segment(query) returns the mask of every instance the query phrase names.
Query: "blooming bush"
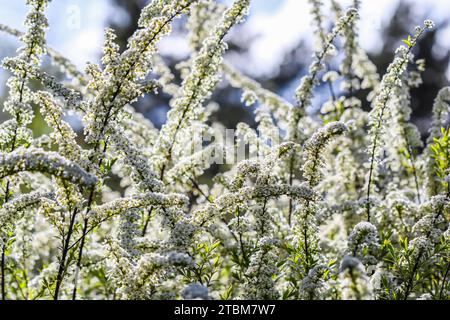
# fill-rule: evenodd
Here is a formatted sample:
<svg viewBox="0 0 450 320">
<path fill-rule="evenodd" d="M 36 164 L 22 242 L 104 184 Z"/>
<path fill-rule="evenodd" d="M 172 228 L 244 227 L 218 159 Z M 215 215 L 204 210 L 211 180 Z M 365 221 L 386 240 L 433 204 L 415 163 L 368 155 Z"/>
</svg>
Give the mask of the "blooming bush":
<svg viewBox="0 0 450 320">
<path fill-rule="evenodd" d="M 246 17 L 251 0 L 236 0 L 228 7 L 209 0 L 154 0 L 145 7 L 126 49 L 120 53 L 114 30 L 106 29 L 101 64 L 88 64 L 84 73 L 45 43 L 45 32 L 48 26 L 45 12 L 50 0 L 26 0 L 29 7 L 25 33 L 0 24 L 0 30 L 20 38 L 23 44 L 16 57 L 3 59 L 2 66 L 12 74 L 7 83 L 9 92 L 3 108 L 11 117 L 0 125 L 0 149 L 1 206 L 0 214 L 1 298 L 5 299 L 449 299 L 450 240 L 449 217 L 450 175 L 449 130 L 450 88 L 443 88 L 436 99 L 429 137 L 424 145 L 415 126 L 410 123 L 410 89 L 420 85 L 426 62 L 414 58 L 413 49 L 421 35 L 435 26 L 428 19 L 404 40 L 383 78 L 358 43 L 357 27 L 359 0 L 348 10 L 331 1 L 336 20 L 330 34 L 323 26 L 322 1 L 310 0 L 318 45 L 308 72 L 298 86 L 294 105 L 265 89 L 223 60 L 226 34 Z M 242 122 L 226 139 L 204 139 L 224 130 L 209 117 L 217 107 L 210 98 L 221 77 L 243 92 L 243 105 L 255 106 L 256 129 Z M 192 56 L 180 65 L 182 81 L 180 85 L 158 54 L 158 42 L 170 33 L 173 20 L 186 15 Z M 165 125 L 159 130 L 130 105 L 140 97 L 160 92 L 173 96 Z M 324 81 L 331 88 L 341 85 L 340 95 L 332 94 L 317 115 L 309 111 L 316 87 Z M 66 80 L 60 82 L 40 68 L 44 54 L 66 74 Z M 38 113 L 52 130 L 38 137 L 29 125 Z M 364 88 L 373 108 L 365 112 L 353 92 Z M 66 115 L 78 116 L 83 122 L 83 132 L 78 132 Z M 207 178 L 212 164 L 221 168 L 212 180 Z M 331 60 L 340 62 L 338 71 L 326 66 Z"/>
</svg>

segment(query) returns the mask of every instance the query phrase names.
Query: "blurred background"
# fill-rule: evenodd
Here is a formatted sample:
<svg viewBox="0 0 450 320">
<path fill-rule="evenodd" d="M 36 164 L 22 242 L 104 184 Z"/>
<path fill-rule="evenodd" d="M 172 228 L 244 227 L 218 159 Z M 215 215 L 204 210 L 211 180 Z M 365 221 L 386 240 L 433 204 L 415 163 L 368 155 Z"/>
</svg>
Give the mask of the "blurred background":
<svg viewBox="0 0 450 320">
<path fill-rule="evenodd" d="M 294 92 L 312 59 L 313 29 L 308 0 L 253 0 L 251 14 L 246 23 L 235 28 L 227 39 L 230 48 L 225 57 L 230 62 L 245 73 L 258 81 L 265 87 L 278 93 L 288 100 L 293 101 Z M 417 58 L 424 58 L 427 63 L 423 86 L 412 91 L 413 120 L 425 138 L 429 124 L 431 108 L 435 97 L 440 88 L 449 84 L 450 74 L 449 62 L 450 54 L 450 0 L 362 0 L 361 19 L 359 23 L 360 43 L 375 63 L 380 73 L 384 74 L 387 66 L 392 60 L 395 49 L 408 34 L 412 32 L 415 25 L 421 24 L 425 18 L 436 21 L 437 28 L 421 39 L 415 51 Z M 72 60 L 80 69 L 84 69 L 86 61 L 99 62 L 103 40 L 103 29 L 107 26 L 113 27 L 118 34 L 121 47 L 125 47 L 127 38 L 133 33 L 141 9 L 150 0 L 65 0 L 51 2 L 48 12 L 50 27 L 47 38 L 48 44 Z M 229 128 L 233 128 L 241 120 L 253 125 L 253 108 L 243 107 L 240 101 L 241 93 L 223 81 L 212 97 L 221 107 L 215 117 Z M 161 54 L 176 74 L 175 64 L 189 57 L 190 52 L 186 40 L 185 19 L 178 19 L 174 27 L 174 32 L 160 43 Z M 170 96 L 159 95 L 145 98 L 136 103 L 136 107 L 159 127 L 164 123 Z M 0 0 L 0 22 L 24 31 L 22 23 L 27 13 L 26 0 Z M 0 59 L 14 54 L 20 43 L 11 36 L 0 33 Z M 0 104 L 6 95 L 5 82 L 8 75 L 0 70 Z M 329 97 L 326 91 L 318 88 L 314 104 L 318 106 Z M 37 116 L 34 125 L 38 135 L 47 130 Z M 61 76 L 47 61 L 43 64 L 48 72 Z M 326 25 L 327 29 L 331 29 L 333 21 L 330 17 Z M 344 7 L 352 1 L 338 0 Z M 332 13 L 325 11 L 325 15 L 333 17 Z M 218 2 L 231 3 L 231 0 L 223 0 Z M 329 1 L 322 0 L 328 7 Z M 6 115 L 0 114 L 1 121 Z M 369 108 L 367 101 L 364 107 Z"/>
</svg>

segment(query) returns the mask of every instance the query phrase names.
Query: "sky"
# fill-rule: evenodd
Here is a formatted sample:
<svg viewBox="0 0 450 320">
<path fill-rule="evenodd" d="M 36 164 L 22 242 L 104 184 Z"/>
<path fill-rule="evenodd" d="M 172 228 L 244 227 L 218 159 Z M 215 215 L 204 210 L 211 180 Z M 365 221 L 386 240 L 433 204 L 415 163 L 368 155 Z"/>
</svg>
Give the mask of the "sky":
<svg viewBox="0 0 450 320">
<path fill-rule="evenodd" d="M 96 59 L 103 40 L 103 30 L 108 17 L 113 14 L 109 5 L 109 0 L 57 0 L 51 2 L 47 11 L 50 27 L 47 34 L 47 41 L 49 45 L 61 52 L 76 63 L 80 67 L 84 66 L 86 61 Z M 25 4 L 26 0 L 0 0 L 0 22 L 24 31 L 23 21 L 27 13 L 28 9 Z"/>
<path fill-rule="evenodd" d="M 280 64 L 284 52 L 294 47 L 300 38 L 311 44 L 313 33 L 307 0 L 252 0 L 251 15 L 246 23 L 245 30 L 248 34 L 258 35 L 250 50 L 250 55 L 245 65 L 259 75 L 270 74 L 274 66 Z M 119 10 L 115 10 L 108 0 L 62 0 L 52 1 L 48 10 L 48 15 L 51 27 L 48 34 L 48 43 L 74 61 L 80 68 L 84 68 L 87 61 L 97 61 L 103 40 L 103 31 L 108 19 L 124 19 Z M 360 42 L 363 48 L 369 51 L 380 51 L 382 26 L 387 24 L 400 0 L 362 0 L 362 6 L 360 27 Z M 438 23 L 446 20 L 450 21 L 450 0 L 405 0 L 412 3 L 419 25 L 425 17 L 434 19 Z M 27 11 L 24 0 L 0 0 L 0 22 L 22 30 L 22 23 Z M 183 43 L 184 39 L 168 38 L 160 44 L 165 53 L 181 55 L 187 46 Z M 450 47 L 450 26 L 438 32 L 438 41 L 435 50 L 439 50 Z M 4 49 L 0 45 L 0 57 L 5 55 Z M 343 5 L 352 1 L 340 0 Z M 5 41 L 5 36 L 0 36 L 0 42 Z M 230 4 L 233 0 L 224 0 Z"/>
<path fill-rule="evenodd" d="M 272 65 L 281 64 L 282 54 L 294 46 L 300 38 L 304 39 L 307 43 L 312 44 L 313 34 L 311 23 L 310 7 L 306 0 L 256 0 L 254 9 L 251 16 L 247 22 L 254 31 L 261 34 L 252 47 L 252 60 L 262 73 L 269 71 Z M 369 52 L 376 52 L 382 49 L 381 34 L 383 27 L 388 24 L 400 0 L 362 0 L 359 25 L 360 35 L 359 40 L 362 47 Z M 418 0 L 406 0 L 413 4 L 413 9 L 417 18 L 416 24 L 421 24 L 425 18 L 430 18 L 439 23 L 445 20 L 450 21 L 450 0 L 434 0 L 430 1 Z M 438 33 L 438 45 L 450 49 L 450 25 Z M 343 0 L 341 4 L 349 4 L 353 1 Z"/>
</svg>

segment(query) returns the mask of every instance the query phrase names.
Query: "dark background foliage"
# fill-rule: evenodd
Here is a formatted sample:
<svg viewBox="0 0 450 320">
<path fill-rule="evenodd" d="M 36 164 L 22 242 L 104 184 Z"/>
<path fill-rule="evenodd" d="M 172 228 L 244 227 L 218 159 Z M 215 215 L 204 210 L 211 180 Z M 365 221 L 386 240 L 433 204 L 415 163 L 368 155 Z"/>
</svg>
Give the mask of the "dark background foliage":
<svg viewBox="0 0 450 320">
<path fill-rule="evenodd" d="M 449 84 L 446 75 L 450 59 L 450 51 L 441 49 L 438 54 L 435 49 L 437 30 L 446 27 L 446 22 L 424 36 L 417 45 L 415 52 L 417 58 L 426 60 L 427 69 L 423 76 L 423 84 L 418 88 L 412 89 L 412 120 L 419 128 L 424 138 L 427 134 L 433 102 L 439 90 Z M 383 30 L 383 46 L 379 53 L 368 55 L 376 65 L 379 73 L 383 75 L 387 67 L 392 61 L 394 52 L 405 36 L 410 33 L 417 20 L 410 4 L 404 2 L 400 2 L 390 22 Z M 286 87 L 298 85 L 300 77 L 307 72 L 307 68 L 311 60 L 311 50 L 305 46 L 305 42 L 299 41 L 293 49 L 286 53 L 282 63 L 270 77 L 259 77 L 251 76 L 266 88 L 282 94 Z M 218 102 L 221 108 L 215 116 L 227 127 L 232 128 L 239 122 L 253 123 L 252 109 L 243 107 L 240 101 L 240 92 L 223 83 L 214 94 L 214 101 Z M 122 10 L 129 17 L 120 23 L 110 22 L 111 27 L 117 31 L 119 40 L 122 48 L 126 46 L 126 41 L 137 27 L 136 22 L 139 16 L 141 8 L 147 3 L 143 0 L 114 0 L 118 10 Z M 140 101 L 137 105 L 138 109 L 152 119 L 159 127 L 164 121 L 163 110 L 167 108 L 169 97 L 163 95 L 159 95 Z M 229 50 L 225 57 L 243 54 L 250 48 L 252 39 L 242 39 L 242 33 L 236 31 L 229 39 Z M 166 56 L 166 60 L 175 74 L 176 72 L 175 65 L 180 62 Z M 368 93 L 360 92 L 357 94 L 365 104 L 364 108 L 370 108 L 369 103 L 365 99 Z M 186 32 L 179 23 L 174 32 Z M 318 90 L 328 96 L 327 90 L 319 88 Z M 289 101 L 293 97 L 286 96 Z"/>
</svg>

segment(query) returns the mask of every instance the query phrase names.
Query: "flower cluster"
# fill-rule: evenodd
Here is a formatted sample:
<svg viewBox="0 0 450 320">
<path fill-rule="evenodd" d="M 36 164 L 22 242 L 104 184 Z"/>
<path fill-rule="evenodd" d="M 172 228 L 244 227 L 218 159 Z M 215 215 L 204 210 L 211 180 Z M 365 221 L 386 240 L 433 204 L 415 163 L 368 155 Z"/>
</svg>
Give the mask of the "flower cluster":
<svg viewBox="0 0 450 320">
<path fill-rule="evenodd" d="M 406 45 L 400 46 L 397 50 L 395 59 L 389 66 L 385 75 L 384 75 L 379 87 L 376 98 L 373 102 L 373 107 L 370 113 L 370 121 L 369 123 L 371 128 L 369 132 L 371 140 L 371 143 L 368 149 L 369 157 L 369 172 L 367 178 L 367 199 L 371 195 L 378 166 L 380 162 L 380 155 L 383 150 L 382 146 L 386 135 L 386 129 L 384 123 L 391 113 L 389 106 L 389 102 L 395 89 L 402 86 L 402 76 L 407 69 L 409 63 L 413 58 L 411 50 L 416 44 L 419 39 L 427 29 L 432 29 L 432 24 L 425 20 L 424 26 L 417 26 L 413 37 L 409 36 L 408 40 L 406 40 Z M 371 209 L 369 204 L 367 207 L 367 217 L 369 222 L 371 217 Z"/>
<path fill-rule="evenodd" d="M 80 186 L 92 186 L 96 184 L 98 180 L 95 176 L 87 172 L 75 162 L 71 162 L 57 153 L 40 149 L 28 148 L 20 148 L 13 152 L 5 154 L 0 154 L 0 177 L 3 178 L 17 174 L 25 171 L 46 173 L 71 182 Z"/>
<path fill-rule="evenodd" d="M 218 25 L 212 30 L 210 35 L 205 39 L 202 46 L 194 60 L 192 65 L 190 74 L 185 78 L 180 89 L 180 96 L 173 101 L 173 106 L 168 115 L 168 120 L 161 130 L 155 148 L 155 152 L 162 155 L 159 161 L 171 163 L 173 149 L 180 131 L 191 123 L 191 121 L 196 120 L 202 111 L 202 104 L 211 94 L 219 79 L 218 73 L 222 60 L 222 55 L 227 47 L 224 41 L 224 37 L 235 24 L 240 22 L 245 16 L 249 7 L 249 0 L 242 0 L 233 2 L 232 7 L 225 12 L 222 19 Z M 160 164 L 162 175 L 166 168 L 166 164 Z"/>
<path fill-rule="evenodd" d="M 339 122 L 333 122 L 328 124 L 324 127 L 315 132 L 309 140 L 305 144 L 304 148 L 306 152 L 306 160 L 303 166 L 303 173 L 308 182 L 312 186 L 316 186 L 320 180 L 321 176 L 320 169 L 321 164 L 323 161 L 322 156 L 324 149 L 332 138 L 336 136 L 341 135 L 349 129 L 343 123 Z"/>
</svg>

